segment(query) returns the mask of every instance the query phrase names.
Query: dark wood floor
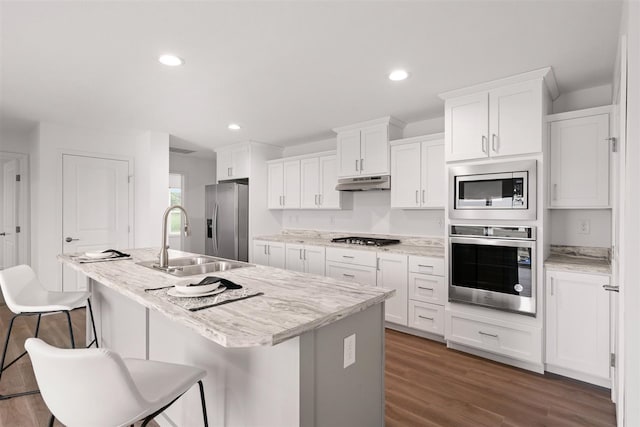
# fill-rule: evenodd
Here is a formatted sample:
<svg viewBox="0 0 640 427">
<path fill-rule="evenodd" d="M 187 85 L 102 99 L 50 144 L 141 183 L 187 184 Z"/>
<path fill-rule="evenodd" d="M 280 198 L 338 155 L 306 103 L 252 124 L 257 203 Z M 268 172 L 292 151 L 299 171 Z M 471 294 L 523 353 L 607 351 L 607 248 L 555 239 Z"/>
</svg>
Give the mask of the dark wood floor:
<svg viewBox="0 0 640 427">
<path fill-rule="evenodd" d="M 562 427 L 615 426 L 615 409 L 610 400 L 608 390 L 553 375 L 540 375 L 448 349 L 442 344 L 387 329 L 386 341 L 386 426 L 467 426 L 471 427 L 490 426 L 555 426 Z"/>
<path fill-rule="evenodd" d="M 607 390 L 555 376 L 543 376 L 489 361 L 448 349 L 444 345 L 387 329 L 386 338 L 386 426 L 464 427 L 499 426 L 551 426 L 556 427 L 615 426 L 615 412 Z M 0 402 L 0 427 L 46 426 L 49 413 L 39 394 Z M 37 385 L 27 356 L 3 373 L 0 383 L 0 394 L 32 389 Z M 62 314 L 43 318 L 40 336 L 49 343 L 60 346 L 69 346 L 69 340 L 65 318 Z M 35 319 L 17 319 L 8 357 L 15 357 L 22 351 L 24 340 L 33 334 Z M 84 343 L 84 310 L 77 310 L 73 315 L 74 332 L 79 346 Z M 3 340 L 11 314 L 5 306 L 0 305 L 0 339 Z"/>
</svg>

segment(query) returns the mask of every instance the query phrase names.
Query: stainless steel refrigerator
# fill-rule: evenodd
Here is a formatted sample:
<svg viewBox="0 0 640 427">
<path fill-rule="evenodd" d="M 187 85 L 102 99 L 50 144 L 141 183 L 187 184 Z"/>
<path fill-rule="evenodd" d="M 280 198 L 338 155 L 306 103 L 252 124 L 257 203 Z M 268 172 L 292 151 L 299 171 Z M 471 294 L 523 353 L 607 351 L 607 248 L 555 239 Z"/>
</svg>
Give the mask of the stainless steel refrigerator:
<svg viewBox="0 0 640 427">
<path fill-rule="evenodd" d="M 205 249 L 207 255 L 248 262 L 248 256 L 248 184 L 229 182 L 215 185 L 209 185 L 205 187 L 206 201 L 206 210 L 205 217 L 207 223 Z"/>
</svg>

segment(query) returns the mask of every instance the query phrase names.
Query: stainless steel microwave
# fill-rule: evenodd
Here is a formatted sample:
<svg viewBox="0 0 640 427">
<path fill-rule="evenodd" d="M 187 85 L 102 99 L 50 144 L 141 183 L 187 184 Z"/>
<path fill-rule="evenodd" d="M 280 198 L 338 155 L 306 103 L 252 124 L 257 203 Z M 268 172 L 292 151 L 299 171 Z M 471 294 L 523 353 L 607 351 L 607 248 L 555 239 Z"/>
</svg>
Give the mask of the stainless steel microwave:
<svg viewBox="0 0 640 427">
<path fill-rule="evenodd" d="M 449 203 L 449 217 L 453 219 L 469 219 L 536 220 L 536 175 L 537 163 L 535 159 L 526 161 L 506 162 L 466 166 L 454 166 L 449 169 L 450 198 Z"/>
</svg>

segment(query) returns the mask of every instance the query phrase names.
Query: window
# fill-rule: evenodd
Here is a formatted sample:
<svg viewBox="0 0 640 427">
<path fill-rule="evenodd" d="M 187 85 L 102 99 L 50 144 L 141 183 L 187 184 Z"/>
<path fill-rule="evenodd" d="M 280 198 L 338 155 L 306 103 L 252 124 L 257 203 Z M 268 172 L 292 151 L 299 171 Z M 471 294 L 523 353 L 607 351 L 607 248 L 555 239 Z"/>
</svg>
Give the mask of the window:
<svg viewBox="0 0 640 427">
<path fill-rule="evenodd" d="M 177 205 L 183 205 L 183 176 L 180 174 L 169 174 L 169 202 L 170 206 Z M 179 235 L 182 230 L 182 214 L 180 210 L 175 210 L 170 213 L 169 222 L 170 225 L 169 230 L 169 235 Z"/>
</svg>

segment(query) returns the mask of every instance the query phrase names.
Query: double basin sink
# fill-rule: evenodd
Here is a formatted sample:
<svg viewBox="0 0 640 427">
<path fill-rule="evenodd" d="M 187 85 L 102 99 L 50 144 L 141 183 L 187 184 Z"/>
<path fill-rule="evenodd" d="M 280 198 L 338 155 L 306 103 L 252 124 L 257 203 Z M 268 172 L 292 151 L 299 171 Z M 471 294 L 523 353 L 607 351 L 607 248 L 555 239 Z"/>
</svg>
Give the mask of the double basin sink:
<svg viewBox="0 0 640 427">
<path fill-rule="evenodd" d="M 198 255 L 198 256 L 170 259 L 168 267 L 160 267 L 158 261 L 144 261 L 136 263 L 142 266 L 167 273 L 172 275 L 181 277 L 216 272 L 225 271 L 238 268 L 249 267 L 251 264 L 223 259 L 209 256 Z"/>
</svg>

